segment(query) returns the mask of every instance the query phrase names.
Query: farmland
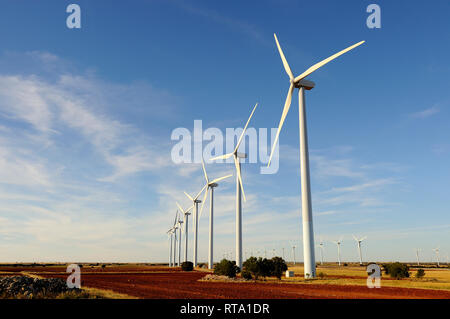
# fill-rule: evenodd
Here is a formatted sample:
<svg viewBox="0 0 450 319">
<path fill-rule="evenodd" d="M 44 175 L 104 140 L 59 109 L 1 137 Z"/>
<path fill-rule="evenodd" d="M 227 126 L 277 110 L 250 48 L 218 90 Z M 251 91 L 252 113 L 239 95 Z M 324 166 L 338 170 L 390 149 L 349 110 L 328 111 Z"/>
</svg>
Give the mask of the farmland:
<svg viewBox="0 0 450 319">
<path fill-rule="evenodd" d="M 210 272 L 202 268 L 191 272 L 184 272 L 176 267 L 169 268 L 163 265 L 129 264 L 110 264 L 104 265 L 90 264 L 84 264 L 82 268 L 82 287 L 91 292 L 97 292 L 105 297 L 116 298 L 125 298 L 202 299 L 207 298 L 216 299 L 241 298 L 258 299 L 262 298 L 285 299 L 319 299 L 386 298 L 390 299 L 403 298 L 439 298 L 450 299 L 450 269 L 446 268 L 436 269 L 426 269 L 426 275 L 423 279 L 409 278 L 398 280 L 383 277 L 381 283 L 382 287 L 378 289 L 369 289 L 366 285 L 367 275 L 364 268 L 355 265 L 346 267 L 338 267 L 334 265 L 326 265 L 317 269 L 317 274 L 322 273 L 321 278 L 310 280 L 305 280 L 302 275 L 303 267 L 291 265 L 289 269 L 295 271 L 295 278 L 284 278 L 280 281 L 270 278 L 263 280 L 243 282 L 215 281 L 204 281 L 200 280 Z M 65 271 L 66 265 L 9 265 L 0 267 L 0 276 L 22 275 L 65 279 L 68 275 Z M 411 269 L 412 276 L 416 270 Z"/>
</svg>

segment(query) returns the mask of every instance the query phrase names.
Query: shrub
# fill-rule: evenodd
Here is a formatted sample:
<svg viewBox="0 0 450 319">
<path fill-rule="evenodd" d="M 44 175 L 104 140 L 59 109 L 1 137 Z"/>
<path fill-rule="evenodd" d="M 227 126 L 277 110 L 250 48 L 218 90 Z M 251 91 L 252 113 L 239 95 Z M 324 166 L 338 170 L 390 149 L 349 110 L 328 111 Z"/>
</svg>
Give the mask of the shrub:
<svg viewBox="0 0 450 319">
<path fill-rule="evenodd" d="M 349 265 L 346 263 L 344 263 L 343 266 L 345 266 L 345 267 Z"/>
<path fill-rule="evenodd" d="M 415 277 L 420 279 L 421 278 L 425 276 L 425 272 L 424 269 L 418 269 L 415 275 Z"/>
<path fill-rule="evenodd" d="M 249 257 L 243 264 L 243 272 L 248 272 L 257 280 L 260 274 L 259 267 L 260 267 L 260 263 L 258 262 L 260 258 L 259 259 L 255 257 Z"/>
<path fill-rule="evenodd" d="M 234 278 L 239 271 L 239 267 L 236 266 L 236 263 L 225 259 L 224 259 L 214 267 L 214 274 L 227 276 L 230 278 Z"/>
<path fill-rule="evenodd" d="M 189 261 L 188 261 L 181 263 L 181 269 L 184 271 L 192 271 L 193 269 L 193 263 Z"/>
<path fill-rule="evenodd" d="M 258 259 L 259 267 L 259 275 L 265 278 L 265 277 L 269 277 L 273 275 L 274 267 L 273 261 L 265 258 L 263 259 L 259 258 L 261 259 Z"/>
<path fill-rule="evenodd" d="M 247 280 L 251 280 L 252 279 L 252 275 L 250 271 L 244 270 L 241 272 L 242 278 L 243 278 Z"/>
<path fill-rule="evenodd" d="M 390 275 L 391 278 L 401 279 L 402 278 L 408 278 L 409 276 L 409 268 L 407 264 L 403 264 L 399 262 L 394 262 L 396 263 L 384 264 L 383 266 L 386 274 Z"/>
<path fill-rule="evenodd" d="M 279 257 L 273 257 L 271 261 L 272 262 L 271 269 L 271 274 L 280 280 L 283 274 L 288 268 L 283 258 Z"/>
<path fill-rule="evenodd" d="M 319 272 L 318 275 L 319 278 L 323 279 L 325 276 L 326 275 L 322 272 Z"/>
</svg>

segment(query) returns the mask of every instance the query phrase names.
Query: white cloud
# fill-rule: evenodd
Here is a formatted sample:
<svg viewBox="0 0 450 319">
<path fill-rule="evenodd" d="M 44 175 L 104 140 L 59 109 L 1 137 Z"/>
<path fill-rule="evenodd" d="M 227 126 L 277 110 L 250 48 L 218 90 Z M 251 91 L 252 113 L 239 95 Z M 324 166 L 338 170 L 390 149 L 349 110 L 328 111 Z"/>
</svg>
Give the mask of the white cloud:
<svg viewBox="0 0 450 319">
<path fill-rule="evenodd" d="M 426 118 L 431 116 L 440 112 L 440 110 L 437 106 L 433 106 L 433 107 L 420 111 L 413 113 L 410 114 L 410 117 L 420 119 Z"/>
</svg>

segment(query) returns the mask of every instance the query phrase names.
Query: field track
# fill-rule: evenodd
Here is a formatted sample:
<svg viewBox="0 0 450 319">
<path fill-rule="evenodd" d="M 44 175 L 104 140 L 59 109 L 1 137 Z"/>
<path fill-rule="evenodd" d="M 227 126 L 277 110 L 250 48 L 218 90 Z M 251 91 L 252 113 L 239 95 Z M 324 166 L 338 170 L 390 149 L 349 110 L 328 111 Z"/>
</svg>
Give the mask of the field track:
<svg viewBox="0 0 450 319">
<path fill-rule="evenodd" d="M 140 298 L 162 298 L 166 299 L 179 298 L 184 299 L 225 298 L 238 298 L 258 299 L 262 298 L 285 299 L 311 298 L 320 299 L 384 298 L 388 299 L 407 298 L 419 299 L 426 298 L 437 298 L 450 299 L 450 291 L 386 287 L 370 289 L 364 286 L 348 285 L 285 283 L 261 283 L 247 282 L 243 283 L 231 282 L 215 282 L 197 281 L 208 273 L 198 271 L 190 272 L 182 272 L 178 269 L 172 269 L 165 267 L 117 267 L 111 266 L 104 269 L 97 267 L 83 267 L 82 272 L 82 278 L 83 286 L 108 290 Z M 52 277 L 67 278 L 64 267 L 35 267 L 31 268 L 11 267 L 1 269 L 0 275 L 25 272 L 45 277 Z"/>
</svg>

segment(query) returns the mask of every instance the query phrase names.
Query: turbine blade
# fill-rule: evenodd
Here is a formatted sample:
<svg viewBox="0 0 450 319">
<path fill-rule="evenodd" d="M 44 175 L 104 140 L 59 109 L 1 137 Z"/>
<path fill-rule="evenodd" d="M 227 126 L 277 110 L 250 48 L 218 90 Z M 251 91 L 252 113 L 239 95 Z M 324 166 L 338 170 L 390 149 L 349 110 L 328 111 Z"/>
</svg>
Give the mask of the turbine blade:
<svg viewBox="0 0 450 319">
<path fill-rule="evenodd" d="M 205 185 L 200 191 L 194 198 L 194 200 L 198 200 L 197 199 L 203 191 L 208 185 L 209 184 L 205 184 Z"/>
<path fill-rule="evenodd" d="M 358 240 L 356 236 L 352 234 L 352 238 L 353 237 L 355 241 L 359 241 Z"/>
<path fill-rule="evenodd" d="M 368 238 L 366 237 L 368 236 L 365 236 L 361 238 L 360 241 L 362 241 Z"/>
<path fill-rule="evenodd" d="M 286 99 L 279 125 L 275 139 L 272 145 L 272 148 L 267 167 L 269 167 L 271 162 L 272 157 L 278 141 L 280 133 L 286 117 L 290 108 L 292 99 L 292 96 L 294 88 L 294 84 L 292 83 L 291 82 L 289 89 Z"/>
<path fill-rule="evenodd" d="M 245 203 L 246 201 L 246 199 L 243 186 L 241 174 L 240 170 L 240 166 L 238 160 L 236 156 L 234 156 L 234 161 L 236 169 L 236 173 L 238 177 L 238 179 L 240 186 L 244 201 Z"/>
<path fill-rule="evenodd" d="M 207 198 L 207 194 L 208 194 L 209 187 L 207 187 L 204 195 L 200 211 L 199 215 L 199 219 L 201 218 L 204 205 Z"/>
<path fill-rule="evenodd" d="M 191 201 L 195 201 L 194 200 L 190 195 L 185 192 L 184 193 Z"/>
<path fill-rule="evenodd" d="M 286 59 L 279 43 L 277 37 L 275 33 L 274 32 L 274 36 L 278 50 L 284 66 L 285 70 L 289 77 L 291 81 L 294 79 L 294 76 Z"/>
<path fill-rule="evenodd" d="M 227 153 L 229 154 L 220 155 L 209 159 L 209 161 L 212 161 L 220 159 L 226 159 L 232 156 L 234 154 L 232 153 Z"/>
<path fill-rule="evenodd" d="M 294 81 L 296 83 L 309 75 L 324 65 L 335 59 L 341 55 L 364 43 L 366 41 L 361 41 L 357 43 L 333 55 L 313 65 L 300 75 L 295 78 Z"/>
<path fill-rule="evenodd" d="M 177 203 L 179 202 L 176 202 L 176 204 L 178 207 L 183 213 L 184 215 L 185 212 L 182 207 Z"/>
<path fill-rule="evenodd" d="M 175 227 L 178 215 L 178 211 L 177 210 L 175 217 L 173 226 Z"/>
<path fill-rule="evenodd" d="M 237 152 L 238 149 L 241 143 L 243 138 L 248 125 L 255 111 L 257 106 L 258 106 L 258 103 L 256 103 L 250 115 L 250 116 L 247 121 L 240 137 L 237 143 L 235 148 L 234 153 Z"/>
<path fill-rule="evenodd" d="M 234 176 L 231 174 L 229 175 L 218 178 L 215 179 L 210 182 L 209 184 L 216 183 L 220 181 L 229 177 Z"/>
<path fill-rule="evenodd" d="M 202 159 L 202 166 L 204 174 L 206 180 L 206 184 L 207 184 L 209 183 L 208 178 L 205 167 L 203 157 Z"/>
</svg>

